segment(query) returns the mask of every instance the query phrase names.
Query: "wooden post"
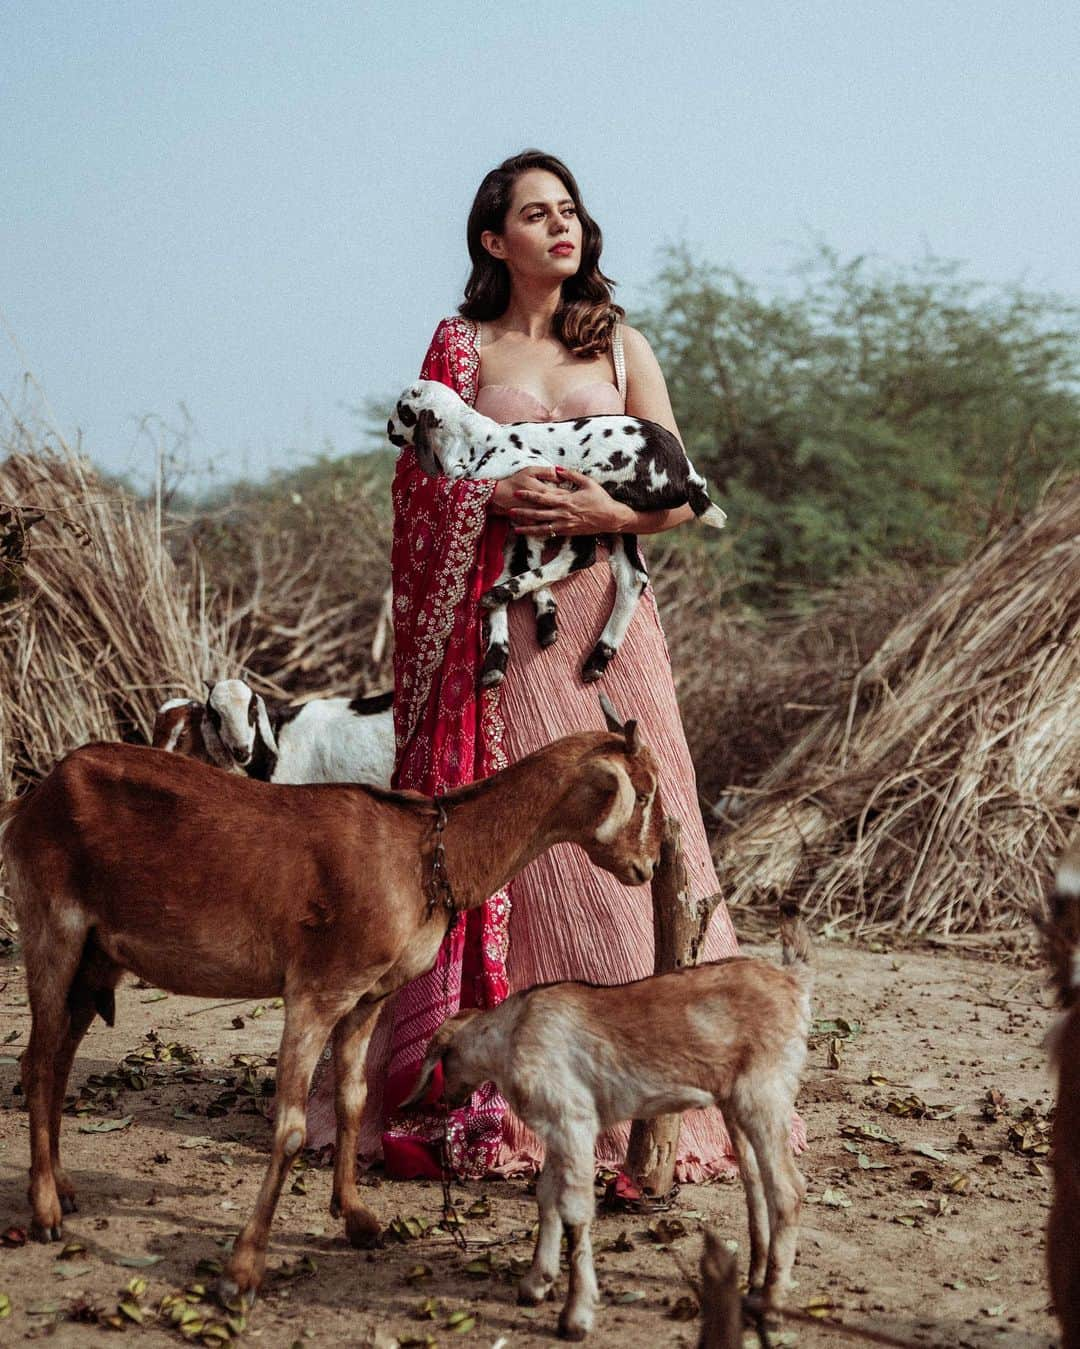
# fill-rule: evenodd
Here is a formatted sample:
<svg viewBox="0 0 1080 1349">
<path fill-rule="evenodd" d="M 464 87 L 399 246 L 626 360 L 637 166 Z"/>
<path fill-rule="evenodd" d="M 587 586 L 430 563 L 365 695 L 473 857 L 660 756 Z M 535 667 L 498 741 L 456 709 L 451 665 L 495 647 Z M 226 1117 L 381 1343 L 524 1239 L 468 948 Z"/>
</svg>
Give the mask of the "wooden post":
<svg viewBox="0 0 1080 1349">
<path fill-rule="evenodd" d="M 658 974 L 692 966 L 698 963 L 711 917 L 722 896 L 718 893 L 695 902 L 689 899 L 686 872 L 682 857 L 680 824 L 674 817 L 668 816 L 665 821 L 660 860 L 652 880 L 655 949 L 654 972 Z M 672 1114 L 645 1121 L 633 1121 L 625 1170 L 645 1193 L 652 1196 L 666 1196 L 672 1187 L 682 1115 Z"/>
<path fill-rule="evenodd" d="M 714 1228 L 707 1227 L 704 1232 L 704 1243 L 700 1265 L 702 1327 L 697 1349 L 741 1349 L 743 1342 L 742 1302 L 736 1283 L 736 1260 Z"/>
</svg>

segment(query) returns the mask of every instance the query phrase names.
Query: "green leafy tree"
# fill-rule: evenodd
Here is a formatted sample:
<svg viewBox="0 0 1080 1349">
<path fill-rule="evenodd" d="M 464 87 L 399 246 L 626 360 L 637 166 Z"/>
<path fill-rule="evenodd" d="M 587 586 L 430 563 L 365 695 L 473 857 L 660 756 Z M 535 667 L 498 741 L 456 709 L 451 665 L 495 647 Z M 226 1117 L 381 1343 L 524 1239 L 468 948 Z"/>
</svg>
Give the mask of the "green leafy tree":
<svg viewBox="0 0 1080 1349">
<path fill-rule="evenodd" d="M 729 559 L 751 596 L 764 599 L 779 587 L 813 588 L 885 559 L 943 566 L 965 554 L 976 540 L 1028 507 L 1053 471 L 1080 466 L 1080 343 L 1076 306 L 1017 287 L 993 288 L 968 279 L 958 265 L 931 258 L 906 268 L 884 269 L 861 257 L 848 262 L 822 247 L 797 269 L 784 292 L 768 296 L 732 271 L 695 260 L 685 248 L 671 249 L 655 283 L 655 300 L 638 319 L 666 371 L 675 411 L 692 458 L 717 485 L 730 517 Z"/>
</svg>

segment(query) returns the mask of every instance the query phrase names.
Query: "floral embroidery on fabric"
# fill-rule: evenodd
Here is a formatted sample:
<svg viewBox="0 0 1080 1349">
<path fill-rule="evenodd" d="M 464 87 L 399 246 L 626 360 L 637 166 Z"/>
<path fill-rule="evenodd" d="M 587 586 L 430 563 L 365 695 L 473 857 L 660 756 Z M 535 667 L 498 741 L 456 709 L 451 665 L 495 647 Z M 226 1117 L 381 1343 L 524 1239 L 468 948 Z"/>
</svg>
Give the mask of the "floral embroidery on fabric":
<svg viewBox="0 0 1080 1349">
<path fill-rule="evenodd" d="M 394 530 L 392 559 L 395 642 L 395 725 L 398 753 L 394 784 L 432 795 L 487 776 L 506 765 L 498 690 L 479 690 L 483 641 L 479 596 L 499 576 L 507 525 L 486 512 L 495 482 L 452 482 L 423 474 L 411 449 L 402 450 L 393 483 Z M 397 995 L 385 1097 L 388 1115 L 382 1143 L 389 1174 L 420 1174 L 444 1139 L 451 1167 L 460 1176 L 479 1176 L 495 1164 L 506 1104 L 490 1084 L 478 1091 L 465 1109 L 446 1113 L 440 1109 L 397 1110 L 397 1105 L 411 1089 L 429 1041 L 442 1021 L 462 1006 L 492 1007 L 506 998 L 510 899 L 506 888 L 461 919 L 446 936 L 433 969 L 410 983 Z M 457 317 L 439 324 L 420 375 L 446 383 L 471 404 L 476 398 L 479 366 L 475 324 Z"/>
</svg>

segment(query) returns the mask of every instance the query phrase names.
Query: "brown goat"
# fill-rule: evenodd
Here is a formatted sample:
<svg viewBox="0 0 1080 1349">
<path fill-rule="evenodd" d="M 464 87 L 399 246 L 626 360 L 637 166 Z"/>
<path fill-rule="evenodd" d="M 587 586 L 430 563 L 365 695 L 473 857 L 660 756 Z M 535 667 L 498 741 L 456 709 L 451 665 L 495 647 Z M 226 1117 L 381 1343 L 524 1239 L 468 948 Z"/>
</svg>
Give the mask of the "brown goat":
<svg viewBox="0 0 1080 1349">
<path fill-rule="evenodd" d="M 285 1022 L 279 1053 L 272 1157 L 251 1218 L 239 1233 L 222 1282 L 223 1298 L 253 1298 L 263 1276 L 269 1228 L 288 1169 L 305 1142 L 305 1105 L 312 1070 L 331 1034 L 337 1085 L 337 1132 L 332 1204 L 354 1245 L 370 1244 L 380 1234 L 379 1220 L 360 1202 L 355 1173 L 356 1144 L 365 1098 L 364 1058 L 377 1011 L 389 994 L 432 966 L 453 912 L 475 908 L 549 845 L 569 840 L 628 885 L 648 881 L 658 855 L 663 818 L 655 760 L 631 721 L 616 732 L 585 732 L 565 737 L 484 781 L 446 793 L 439 807 L 423 796 L 352 785 L 280 786 L 220 773 L 194 760 L 145 747 L 96 743 L 70 753 L 34 790 L 0 810 L 0 842 L 21 931 L 33 1021 L 22 1072 L 30 1115 L 32 1232 L 41 1240 L 60 1239 L 63 1212 L 74 1210 L 74 1190 L 59 1165 L 60 1121 L 67 1079 L 76 1050 L 97 1011 L 111 1021 L 114 989 L 124 969 L 177 994 L 223 998 L 285 997 Z"/>
<path fill-rule="evenodd" d="M 1076 1240 L 1080 1220 L 1080 837 L 1069 847 L 1058 867 L 1049 918 L 1040 923 L 1062 1014 L 1047 1039 L 1058 1074 L 1058 1091 L 1052 1135 L 1052 1165 L 1054 1180 L 1054 1197 L 1047 1230 L 1047 1252 L 1050 1284 L 1055 1308 L 1062 1327 L 1061 1349 L 1080 1349 L 1080 1246 Z"/>
</svg>

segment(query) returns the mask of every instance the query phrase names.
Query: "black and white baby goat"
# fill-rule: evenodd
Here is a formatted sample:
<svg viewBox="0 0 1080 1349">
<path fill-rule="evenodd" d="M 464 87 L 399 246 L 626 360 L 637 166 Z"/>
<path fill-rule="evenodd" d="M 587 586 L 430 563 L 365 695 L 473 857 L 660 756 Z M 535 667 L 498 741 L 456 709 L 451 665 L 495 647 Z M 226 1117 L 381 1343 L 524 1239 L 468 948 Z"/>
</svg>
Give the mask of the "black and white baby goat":
<svg viewBox="0 0 1080 1349">
<path fill-rule="evenodd" d="M 762 1293 L 766 1309 L 779 1310 L 790 1283 L 805 1184 L 793 1161 L 790 1140 L 794 1106 L 810 1025 L 810 986 L 807 934 L 795 915 L 787 914 L 781 928 L 786 969 L 758 959 L 728 959 L 609 988 L 581 983 L 555 983 L 514 994 L 492 1011 L 463 1010 L 445 1022 L 432 1039 L 407 1105 L 424 1097 L 440 1064 L 446 1105 L 461 1106 L 481 1083 L 492 1080 L 515 1112 L 544 1141 L 546 1158 L 537 1185 L 540 1224 L 531 1267 L 519 1284 L 519 1301 L 537 1304 L 549 1295 L 558 1273 L 562 1229 L 566 1229 L 570 1284 L 558 1327 L 565 1338 L 580 1339 L 591 1330 L 598 1291 L 589 1238 L 594 1205 L 594 1146 L 597 1133 L 623 1121 L 719 1104 L 738 1159 L 749 1212 L 751 1293 Z"/>
<path fill-rule="evenodd" d="M 230 679 L 210 684 L 205 705 L 186 699 L 171 700 L 158 711 L 152 742 L 154 746 L 184 753 L 261 780 L 283 783 L 356 782 L 389 787 L 396 755 L 391 692 L 362 698 L 331 697 L 313 700 L 295 707 L 273 708 L 242 679 Z"/>
<path fill-rule="evenodd" d="M 655 423 L 626 415 L 603 415 L 558 422 L 501 424 L 469 407 L 452 389 L 436 381 L 421 380 L 404 390 L 388 422 L 388 439 L 399 448 L 411 444 L 424 471 L 457 479 L 502 479 L 527 468 L 560 466 L 577 470 L 599 483 L 613 498 L 637 511 L 670 510 L 688 503 L 698 517 L 713 527 L 723 527 L 726 515 L 709 499 L 707 483 L 694 469 L 676 435 Z M 542 562 L 543 540 L 510 534 L 500 580 L 480 600 L 489 613 L 488 644 L 481 679 L 485 687 L 500 683 L 508 661 L 507 603 L 519 597 L 534 594 L 539 645 L 548 646 L 556 639 L 555 602 L 547 587 L 573 572 L 591 566 L 596 558 L 597 536 L 566 537 L 551 560 Z M 616 583 L 616 598 L 604 632 L 584 665 L 582 677 L 587 684 L 600 678 L 620 646 L 649 578 L 634 534 L 609 535 L 609 561 Z"/>
</svg>

